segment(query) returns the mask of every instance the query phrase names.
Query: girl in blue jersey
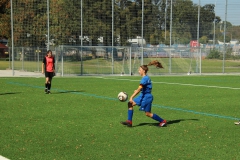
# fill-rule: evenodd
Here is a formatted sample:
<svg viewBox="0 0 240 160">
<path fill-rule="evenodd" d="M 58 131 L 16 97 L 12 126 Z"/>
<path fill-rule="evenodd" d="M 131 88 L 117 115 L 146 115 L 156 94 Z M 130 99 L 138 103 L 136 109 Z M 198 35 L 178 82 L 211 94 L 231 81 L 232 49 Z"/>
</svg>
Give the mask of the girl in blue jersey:
<svg viewBox="0 0 240 160">
<path fill-rule="evenodd" d="M 159 127 L 161 127 L 166 126 L 167 122 L 167 121 L 158 116 L 157 114 L 151 113 L 152 102 L 153 100 L 153 95 L 151 94 L 152 88 L 152 83 L 150 78 L 147 74 L 148 70 L 148 66 L 147 65 L 143 65 L 139 67 L 139 73 L 142 77 L 139 87 L 135 90 L 133 94 L 132 94 L 128 103 L 128 120 L 120 123 L 129 127 L 132 127 L 133 108 L 136 105 L 140 106 L 139 110 L 145 112 L 145 115 L 159 122 Z M 138 97 L 134 98 L 139 92 L 140 94 Z"/>
</svg>

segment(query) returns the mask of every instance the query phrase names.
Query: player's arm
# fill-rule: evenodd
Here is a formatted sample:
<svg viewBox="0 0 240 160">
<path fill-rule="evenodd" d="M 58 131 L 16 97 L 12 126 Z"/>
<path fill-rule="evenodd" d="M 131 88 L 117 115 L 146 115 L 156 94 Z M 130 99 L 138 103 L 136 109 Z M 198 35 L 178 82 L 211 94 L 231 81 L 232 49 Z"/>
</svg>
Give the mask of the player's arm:
<svg viewBox="0 0 240 160">
<path fill-rule="evenodd" d="M 46 58 L 44 57 L 42 64 L 42 74 L 45 73 L 45 68 Z"/>
<path fill-rule="evenodd" d="M 55 72 L 55 57 L 53 57 L 53 72 Z"/>
<path fill-rule="evenodd" d="M 43 62 L 42 64 L 42 73 L 44 73 L 44 68 L 45 64 Z"/>
<path fill-rule="evenodd" d="M 141 91 L 143 87 L 141 83 L 139 86 L 134 92 L 130 98 L 130 100 L 131 102 L 133 98 Z"/>
</svg>

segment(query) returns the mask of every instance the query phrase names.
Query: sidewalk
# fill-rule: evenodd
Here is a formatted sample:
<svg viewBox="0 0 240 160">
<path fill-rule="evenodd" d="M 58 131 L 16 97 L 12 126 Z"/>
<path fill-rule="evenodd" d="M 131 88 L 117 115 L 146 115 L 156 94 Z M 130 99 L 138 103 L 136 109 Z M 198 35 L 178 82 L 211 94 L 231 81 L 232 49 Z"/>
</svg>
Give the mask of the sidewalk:
<svg viewBox="0 0 240 160">
<path fill-rule="evenodd" d="M 21 71 L 15 70 L 14 71 L 10 70 L 0 70 L 0 78 L 3 77 L 44 77 L 44 75 L 42 73 L 32 72 Z"/>
</svg>

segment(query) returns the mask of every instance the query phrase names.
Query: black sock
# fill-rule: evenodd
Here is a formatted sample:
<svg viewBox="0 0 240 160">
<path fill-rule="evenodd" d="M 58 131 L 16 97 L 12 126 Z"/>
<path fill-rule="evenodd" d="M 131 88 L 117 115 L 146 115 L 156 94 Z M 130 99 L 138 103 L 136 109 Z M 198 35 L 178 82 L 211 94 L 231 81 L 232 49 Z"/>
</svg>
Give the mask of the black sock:
<svg viewBox="0 0 240 160">
<path fill-rule="evenodd" d="M 48 88 L 48 83 L 45 83 L 45 88 Z"/>
<path fill-rule="evenodd" d="M 48 86 L 48 90 L 52 89 L 51 88 L 51 82 Z"/>
<path fill-rule="evenodd" d="M 51 84 L 47 83 L 47 89 L 50 90 L 50 85 Z"/>
</svg>

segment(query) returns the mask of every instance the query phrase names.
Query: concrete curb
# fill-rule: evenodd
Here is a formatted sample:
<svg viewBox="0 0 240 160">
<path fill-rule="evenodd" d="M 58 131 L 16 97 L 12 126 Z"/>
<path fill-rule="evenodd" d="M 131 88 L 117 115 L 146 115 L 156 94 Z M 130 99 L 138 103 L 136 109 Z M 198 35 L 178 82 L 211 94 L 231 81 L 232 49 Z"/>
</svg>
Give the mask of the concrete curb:
<svg viewBox="0 0 240 160">
<path fill-rule="evenodd" d="M 43 77 L 45 76 L 41 73 L 37 72 L 29 72 L 23 71 L 13 70 L 15 71 L 9 70 L 0 70 L 0 77 Z"/>
</svg>

